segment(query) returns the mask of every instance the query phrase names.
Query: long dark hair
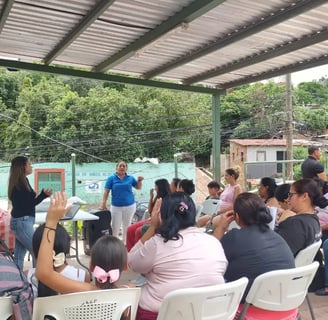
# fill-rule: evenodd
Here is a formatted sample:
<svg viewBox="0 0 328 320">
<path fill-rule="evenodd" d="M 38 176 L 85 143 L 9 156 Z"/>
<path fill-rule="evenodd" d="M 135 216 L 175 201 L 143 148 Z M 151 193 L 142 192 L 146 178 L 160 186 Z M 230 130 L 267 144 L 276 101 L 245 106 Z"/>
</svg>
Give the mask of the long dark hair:
<svg viewBox="0 0 328 320">
<path fill-rule="evenodd" d="M 168 183 L 167 179 L 159 179 L 155 181 L 155 185 L 157 186 L 157 190 L 156 195 L 152 201 L 148 208 L 150 212 L 152 211 L 157 199 L 159 198 L 163 198 L 169 194 L 171 193 L 169 181 Z"/>
<path fill-rule="evenodd" d="M 12 197 L 14 189 L 15 188 L 19 189 L 17 190 L 23 189 L 30 190 L 30 188 L 26 178 L 26 166 L 29 159 L 27 157 L 23 156 L 18 156 L 13 159 L 12 158 L 9 176 L 8 187 L 8 196 L 9 200 L 12 200 Z"/>
<path fill-rule="evenodd" d="M 65 228 L 61 224 L 57 224 L 54 242 L 54 248 L 55 254 L 62 253 L 66 254 L 65 255 L 69 254 L 70 248 L 71 239 L 68 233 Z M 38 255 L 44 230 L 45 224 L 41 224 L 35 231 L 33 235 L 32 240 L 33 251 L 36 258 L 38 257 Z M 58 293 L 52 289 L 45 285 L 40 281 L 38 281 L 38 297 L 43 297 L 57 295 Z"/>
<path fill-rule="evenodd" d="M 91 259 L 90 263 L 92 271 L 96 266 L 101 268 L 107 272 L 111 270 L 117 269 L 121 272 L 126 269 L 127 265 L 127 251 L 122 241 L 114 236 L 108 235 L 104 235 L 97 240 L 93 246 L 91 250 Z M 116 286 L 108 281 L 104 283 L 99 283 L 96 278 L 96 284 L 98 288 L 105 289 L 110 289 Z"/>
<path fill-rule="evenodd" d="M 254 225 L 258 225 L 261 231 L 263 232 L 269 229 L 268 223 L 272 222 L 272 217 L 269 209 L 261 198 L 255 194 L 246 192 L 245 192 L 238 195 L 235 200 L 233 208 L 235 212 L 246 226 Z"/>
<path fill-rule="evenodd" d="M 155 185 L 159 188 L 158 189 L 155 199 L 159 198 L 163 198 L 172 192 L 170 190 L 170 185 L 167 179 L 159 179 L 155 181 Z"/>
<path fill-rule="evenodd" d="M 162 222 L 159 228 L 158 233 L 164 238 L 164 242 L 171 240 L 178 240 L 181 236 L 179 233 L 179 231 L 195 225 L 196 210 L 194 202 L 186 193 L 182 192 L 176 192 L 166 196 L 163 200 L 160 209 Z"/>
<path fill-rule="evenodd" d="M 264 200 L 266 201 L 271 198 L 274 197 L 275 191 L 277 187 L 277 185 L 274 179 L 269 177 L 263 177 L 260 182 L 263 186 L 267 187 L 267 194 L 268 194 L 267 199 Z"/>
</svg>

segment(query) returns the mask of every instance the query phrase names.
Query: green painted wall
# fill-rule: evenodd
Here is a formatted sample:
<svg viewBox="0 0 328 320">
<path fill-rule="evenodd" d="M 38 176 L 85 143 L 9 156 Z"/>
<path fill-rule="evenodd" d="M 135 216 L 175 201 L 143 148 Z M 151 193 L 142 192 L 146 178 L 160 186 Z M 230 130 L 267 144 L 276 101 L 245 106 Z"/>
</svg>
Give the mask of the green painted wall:
<svg viewBox="0 0 328 320">
<path fill-rule="evenodd" d="M 116 163 L 90 163 L 75 166 L 75 185 L 76 195 L 91 205 L 96 205 L 101 203 L 104 186 L 107 177 L 111 174 L 115 172 Z M 136 200 L 149 199 L 149 191 L 154 185 L 154 181 L 161 178 L 165 178 L 170 182 L 175 174 L 175 169 L 173 161 L 172 163 L 161 163 L 157 164 L 145 163 L 128 163 L 128 173 L 136 177 L 139 176 L 144 176 L 143 186 L 142 190 L 135 190 L 135 194 Z M 65 190 L 68 196 L 72 195 L 72 163 L 32 163 L 33 169 L 57 168 L 61 168 L 65 169 Z M 0 163 L 0 198 L 7 198 L 7 188 L 10 164 L 6 163 Z M 193 179 L 195 183 L 195 163 L 178 163 L 178 174 L 179 178 Z M 34 182 L 34 172 L 28 177 L 32 186 L 35 187 Z"/>
</svg>

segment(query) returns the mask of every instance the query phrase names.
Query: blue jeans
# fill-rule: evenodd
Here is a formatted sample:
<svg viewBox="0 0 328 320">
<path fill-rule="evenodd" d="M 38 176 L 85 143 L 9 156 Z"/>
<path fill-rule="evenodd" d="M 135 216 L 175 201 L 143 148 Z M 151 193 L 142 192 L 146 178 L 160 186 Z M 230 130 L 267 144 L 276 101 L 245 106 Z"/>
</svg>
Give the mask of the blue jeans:
<svg viewBox="0 0 328 320">
<path fill-rule="evenodd" d="M 322 248 L 323 248 L 324 259 L 325 263 L 325 273 L 324 271 L 325 277 L 325 287 L 328 287 L 328 239 L 326 239 L 323 244 Z"/>
<path fill-rule="evenodd" d="M 20 269 L 23 270 L 24 264 L 24 258 L 28 250 L 32 257 L 33 267 L 35 267 L 35 258 L 33 252 L 32 242 L 32 238 L 34 233 L 34 229 L 35 217 L 31 216 L 26 216 L 18 218 L 11 217 L 10 227 L 15 236 L 14 259 Z"/>
</svg>

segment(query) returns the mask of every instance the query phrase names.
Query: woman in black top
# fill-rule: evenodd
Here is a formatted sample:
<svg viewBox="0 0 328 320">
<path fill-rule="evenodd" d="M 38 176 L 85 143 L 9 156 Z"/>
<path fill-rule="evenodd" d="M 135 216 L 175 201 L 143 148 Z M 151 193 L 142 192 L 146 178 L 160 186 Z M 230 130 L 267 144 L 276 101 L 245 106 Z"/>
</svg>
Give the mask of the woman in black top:
<svg viewBox="0 0 328 320">
<path fill-rule="evenodd" d="M 228 266 L 224 276 L 227 282 L 234 281 L 244 276 L 248 278 L 249 282 L 242 299 L 242 303 L 244 303 L 245 298 L 255 278 L 260 275 L 269 271 L 293 268 L 295 267 L 294 257 L 289 247 L 282 237 L 269 228 L 268 224 L 273 220 L 269 209 L 261 198 L 252 193 L 241 193 L 237 197 L 234 203 L 233 210 L 218 217 L 214 222 L 214 236 L 220 240 L 228 262 Z M 298 313 L 296 309 L 280 312 L 261 310 L 251 305 L 246 314 L 246 319 L 295 319 L 291 316 Z M 229 224 L 234 219 L 241 229 L 234 228 L 227 232 Z"/>
<path fill-rule="evenodd" d="M 276 231 L 283 237 L 293 252 L 294 256 L 296 256 L 298 252 L 321 238 L 321 231 L 318 217 L 316 213 L 315 206 L 322 207 L 322 208 L 328 205 L 328 200 L 322 196 L 321 192 L 316 182 L 312 179 L 302 179 L 294 182 L 291 186 L 288 200 L 290 205 L 290 209 L 296 213 L 296 215 L 288 218 L 280 223 Z"/>
<path fill-rule="evenodd" d="M 27 251 L 29 251 L 33 260 L 33 266 L 35 266 L 35 259 L 32 247 L 32 239 L 34 231 L 33 226 L 35 222 L 35 206 L 52 194 L 52 189 L 42 189 L 41 193 L 37 196 L 35 192 L 29 183 L 27 176 L 32 173 L 32 168 L 30 160 L 26 157 L 22 156 L 17 156 L 12 161 L 10 171 L 8 189 L 8 197 L 12 204 L 10 227 L 15 236 L 15 244 L 14 255 L 15 261 L 21 270 L 23 270 L 24 258 Z"/>
</svg>

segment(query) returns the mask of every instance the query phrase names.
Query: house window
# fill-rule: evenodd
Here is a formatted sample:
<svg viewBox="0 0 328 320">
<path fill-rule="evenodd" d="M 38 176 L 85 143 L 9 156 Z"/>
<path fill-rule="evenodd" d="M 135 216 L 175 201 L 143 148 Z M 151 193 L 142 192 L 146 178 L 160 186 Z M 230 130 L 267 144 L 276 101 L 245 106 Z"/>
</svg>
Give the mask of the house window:
<svg viewBox="0 0 328 320">
<path fill-rule="evenodd" d="M 279 160 L 286 160 L 287 158 L 286 152 L 284 151 L 276 151 L 276 159 Z M 283 171 L 283 163 L 277 163 L 277 173 L 282 173 Z"/>
<path fill-rule="evenodd" d="M 241 152 L 241 160 L 243 163 L 244 159 L 244 152 Z"/>
<path fill-rule="evenodd" d="M 54 191 L 53 192 L 65 190 L 65 171 L 64 169 L 60 169 L 54 168 L 56 169 L 35 169 L 34 172 L 34 188 L 37 193 L 41 191 L 43 188 L 46 189 L 51 189 Z"/>
<path fill-rule="evenodd" d="M 256 154 L 256 161 L 261 162 L 262 162 L 266 161 L 266 151 L 257 151 Z"/>
<path fill-rule="evenodd" d="M 235 153 L 232 153 L 232 161 L 235 161 Z"/>
</svg>

